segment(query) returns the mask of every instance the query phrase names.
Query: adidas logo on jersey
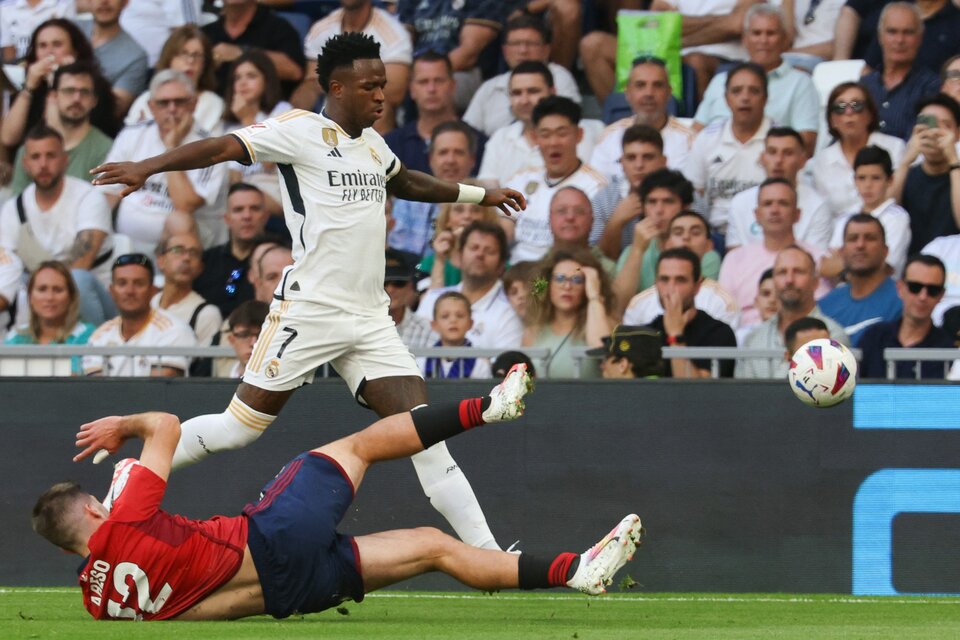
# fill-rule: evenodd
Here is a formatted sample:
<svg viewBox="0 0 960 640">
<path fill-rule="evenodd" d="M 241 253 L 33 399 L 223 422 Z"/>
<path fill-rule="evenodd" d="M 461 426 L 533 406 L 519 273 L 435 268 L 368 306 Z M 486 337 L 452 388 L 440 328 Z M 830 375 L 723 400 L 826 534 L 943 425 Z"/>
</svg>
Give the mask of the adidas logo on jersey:
<svg viewBox="0 0 960 640">
<path fill-rule="evenodd" d="M 336 157 L 341 158 L 343 157 L 341 153 L 339 152 L 338 148 L 334 147 L 327 155 L 329 157 Z"/>
</svg>

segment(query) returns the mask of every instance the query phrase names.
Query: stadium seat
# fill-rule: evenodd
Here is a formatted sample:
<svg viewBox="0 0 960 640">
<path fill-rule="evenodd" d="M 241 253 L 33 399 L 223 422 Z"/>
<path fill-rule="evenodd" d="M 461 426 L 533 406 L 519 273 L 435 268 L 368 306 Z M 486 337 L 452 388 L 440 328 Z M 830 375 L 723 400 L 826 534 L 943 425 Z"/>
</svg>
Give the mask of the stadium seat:
<svg viewBox="0 0 960 640">
<path fill-rule="evenodd" d="M 812 80 L 819 94 L 820 114 L 820 123 L 817 146 L 818 150 L 824 147 L 830 142 L 826 118 L 826 104 L 831 91 L 838 85 L 844 82 L 860 80 L 862 71 L 866 64 L 864 60 L 838 60 L 821 62 L 814 69 Z"/>
</svg>

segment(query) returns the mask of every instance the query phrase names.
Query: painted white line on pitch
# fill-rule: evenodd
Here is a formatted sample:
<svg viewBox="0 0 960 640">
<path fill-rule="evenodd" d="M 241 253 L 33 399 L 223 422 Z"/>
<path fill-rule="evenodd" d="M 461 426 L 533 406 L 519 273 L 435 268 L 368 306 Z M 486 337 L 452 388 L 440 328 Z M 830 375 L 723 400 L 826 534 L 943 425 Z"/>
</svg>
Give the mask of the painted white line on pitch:
<svg viewBox="0 0 960 640">
<path fill-rule="evenodd" d="M 835 604 L 933 604 L 960 605 L 960 600 L 953 598 L 923 598 L 919 597 L 906 599 L 886 598 L 809 598 L 801 597 L 779 598 L 768 597 L 698 596 L 681 596 L 659 597 L 635 596 L 624 594 L 609 594 L 598 598 L 581 598 L 585 601 L 618 602 L 631 603 L 635 602 L 652 603 L 658 602 L 751 603 L 782 603 L 805 604 L 828 603 Z M 498 594 L 494 595 L 476 594 L 409 594 L 380 592 L 367 594 L 365 598 L 406 599 L 437 599 L 501 601 L 530 601 L 529 597 Z M 581 597 L 575 594 L 560 596 L 537 595 L 535 599 L 550 601 L 577 601 Z"/>
</svg>

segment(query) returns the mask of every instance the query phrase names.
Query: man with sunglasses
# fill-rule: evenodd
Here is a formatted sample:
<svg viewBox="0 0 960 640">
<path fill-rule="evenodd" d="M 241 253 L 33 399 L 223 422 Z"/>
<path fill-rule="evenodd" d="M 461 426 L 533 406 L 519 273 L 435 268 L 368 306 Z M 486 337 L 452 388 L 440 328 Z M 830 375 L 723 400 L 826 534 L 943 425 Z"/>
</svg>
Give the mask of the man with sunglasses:
<svg viewBox="0 0 960 640">
<path fill-rule="evenodd" d="M 219 201 L 227 181 L 226 165 L 220 164 L 208 168 L 169 172 L 153 175 L 146 179 L 142 189 L 123 198 L 121 184 L 104 190 L 111 205 L 117 208 L 116 221 L 117 231 L 130 237 L 134 250 L 151 255 L 161 238 L 164 224 L 174 210 L 187 214 L 195 220 L 204 246 L 211 246 L 226 240 Z M 151 81 L 149 107 L 154 120 L 126 127 L 119 133 L 106 159 L 107 163 L 140 160 L 208 137 L 208 133 L 196 125 L 193 114 L 197 98 L 193 82 L 184 74 L 171 68 L 156 73 Z"/>
<path fill-rule="evenodd" d="M 931 255 L 917 254 L 908 259 L 902 278 L 897 284 L 897 292 L 903 303 L 903 314 L 892 321 L 875 325 L 865 330 L 859 345 L 863 353 L 860 368 L 860 378 L 886 378 L 887 368 L 883 353 L 885 348 L 951 348 L 955 346 L 952 337 L 944 330 L 934 325 L 932 318 L 933 310 L 943 297 L 946 277 L 946 269 L 942 261 Z M 920 363 L 920 379 L 945 379 L 943 362 L 931 362 Z M 895 377 L 899 379 L 915 379 L 917 363 L 913 361 L 896 362 Z"/>
<path fill-rule="evenodd" d="M 192 347 L 197 344 L 195 335 L 188 325 L 162 309 L 150 307 L 155 289 L 153 285 L 154 267 L 150 259 L 142 253 L 120 255 L 113 263 L 110 291 L 119 312 L 118 316 L 100 325 L 91 336 L 88 345 L 93 346 Z M 83 371 L 86 376 L 125 377 L 178 377 L 187 375 L 189 358 L 181 356 L 129 355 L 97 356 L 83 356 Z"/>
</svg>

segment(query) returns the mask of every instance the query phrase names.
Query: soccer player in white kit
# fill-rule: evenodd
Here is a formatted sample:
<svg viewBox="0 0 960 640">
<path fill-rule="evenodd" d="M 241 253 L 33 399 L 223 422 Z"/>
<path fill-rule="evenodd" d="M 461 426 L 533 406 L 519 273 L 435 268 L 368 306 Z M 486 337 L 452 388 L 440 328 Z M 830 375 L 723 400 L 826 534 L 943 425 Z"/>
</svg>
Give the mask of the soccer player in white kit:
<svg viewBox="0 0 960 640">
<path fill-rule="evenodd" d="M 383 241 L 386 235 L 384 205 L 388 193 L 403 199 L 430 202 L 467 202 L 499 207 L 507 216 L 526 207 L 523 195 L 511 189 L 490 190 L 442 181 L 420 172 L 407 170 L 371 126 L 383 114 L 386 77 L 377 42 L 361 33 L 345 33 L 329 39 L 318 57 L 317 74 L 328 101 L 320 114 L 295 110 L 222 136 L 191 143 L 139 162 L 109 163 L 91 170 L 99 175 L 93 184 L 125 184 L 124 196 L 140 188 L 151 174 L 167 171 L 195 169 L 226 161 L 277 163 L 281 176 L 281 192 L 285 218 L 293 240 L 293 265 L 286 268 L 238 390 L 224 413 L 201 416 L 185 421 L 174 461 L 174 468 L 194 463 L 217 451 L 240 448 L 256 439 L 274 420 L 295 388 L 312 381 L 316 368 L 329 361 L 359 400 L 383 417 L 420 407 L 428 402 L 425 384 L 409 350 L 404 346 L 388 313 L 389 299 L 383 287 L 385 268 Z M 442 442 L 412 457 L 424 492 L 465 542 L 480 547 L 499 548 L 468 482 Z"/>
</svg>

